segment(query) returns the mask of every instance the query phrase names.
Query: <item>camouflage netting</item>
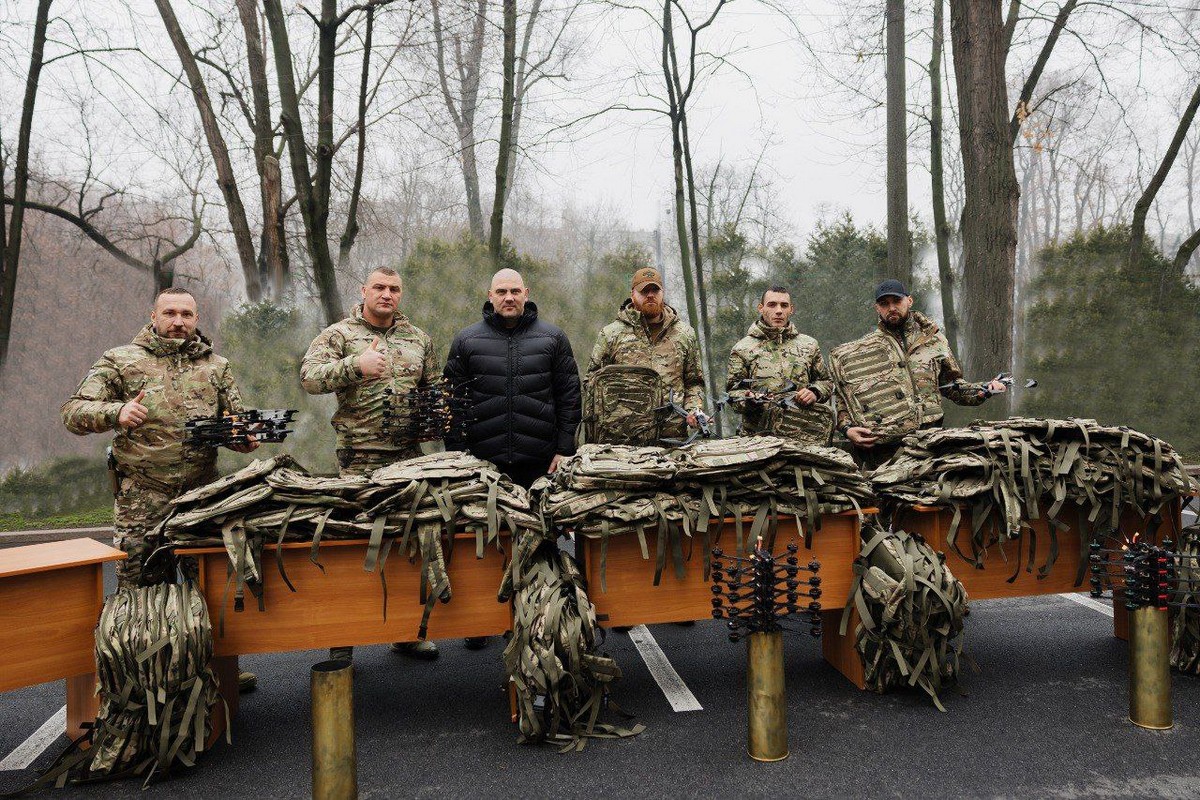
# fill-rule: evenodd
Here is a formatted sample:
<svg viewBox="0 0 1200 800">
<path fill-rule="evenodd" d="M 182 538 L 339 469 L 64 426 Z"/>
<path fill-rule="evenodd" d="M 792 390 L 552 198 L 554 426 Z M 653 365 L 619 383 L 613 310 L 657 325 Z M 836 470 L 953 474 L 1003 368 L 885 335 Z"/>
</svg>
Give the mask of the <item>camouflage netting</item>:
<svg viewBox="0 0 1200 800">
<path fill-rule="evenodd" d="M 852 610 L 858 610 L 859 621 L 854 630 L 855 647 L 863 660 L 866 688 L 881 693 L 892 687 L 918 686 L 928 693 L 939 710 L 945 710 L 937 695 L 942 688 L 956 684 L 960 670 L 961 634 L 967 606 L 967 592 L 946 566 L 944 554 L 935 552 L 923 539 L 900 530 L 886 531 L 872 524 L 862 529 L 863 547 L 854 564 L 854 579 L 839 631 L 845 636 Z"/>
<path fill-rule="evenodd" d="M 677 576 L 683 577 L 684 539 L 702 535 L 706 575 L 712 545 L 710 520 L 733 517 L 739 553 L 760 535 L 773 540 L 778 515 L 792 514 L 807 536 L 820 527 L 820 514 L 857 509 L 871 502 L 870 487 L 847 453 L 833 448 L 800 445 L 782 438 L 761 436 L 699 441 L 677 449 L 615 445 L 584 445 L 575 456 L 564 461 L 557 472 L 534 485 L 533 500 L 548 526 L 564 526 L 601 541 L 601 588 L 608 537 L 629 532 L 639 537 L 643 558 L 650 559 L 647 532 L 656 537 L 656 586 L 670 554 Z M 745 517 L 753 518 L 748 531 L 742 522 Z"/>
<path fill-rule="evenodd" d="M 502 657 L 508 674 L 516 685 L 519 711 L 519 743 L 549 742 L 562 745 L 562 752 L 582 749 L 587 738 L 615 738 L 635 735 L 645 729 L 641 724 L 626 728 L 598 722 L 599 716 L 605 705 L 619 711 L 607 698 L 609 684 L 622 675 L 613 659 L 597 652 L 599 631 L 594 608 L 583 589 L 581 577 L 572 559 L 559 550 L 554 539 L 527 532 L 519 541 L 499 593 L 500 601 L 514 600 L 514 630 Z"/>
<path fill-rule="evenodd" d="M 1193 486 L 1178 455 L 1166 442 L 1128 428 L 1099 426 L 1094 420 L 1012 418 L 996 422 L 975 422 L 970 427 L 927 430 L 907 436 L 899 453 L 872 473 L 871 481 L 886 510 L 916 504 L 953 508 L 955 513 L 948 544 L 967 560 L 980 564 L 984 548 L 1005 538 L 1018 538 L 1043 512 L 1050 525 L 1051 544 L 1047 562 L 1038 569 L 1045 576 L 1057 557 L 1057 530 L 1068 526 L 1062 519 L 1069 508 L 1075 510 L 1084 549 L 1092 538 L 1118 529 L 1122 511 L 1131 510 L 1151 526 L 1170 503 L 1191 492 Z M 955 538 L 963 508 L 971 511 L 971 556 L 964 555 Z M 1086 551 L 1081 554 L 1081 570 L 1088 559 Z"/>
<path fill-rule="evenodd" d="M 230 557 L 236 609 L 240 611 L 246 587 L 261 600 L 263 543 L 312 542 L 311 561 L 319 567 L 319 543 L 324 539 L 370 538 L 363 569 L 384 575 L 383 567 L 393 546 L 422 564 L 424 615 L 417 637 L 424 638 L 430 612 L 437 599 L 447 602 L 452 598 L 443 542 L 451 542 L 456 530 L 476 533 L 476 557 L 482 558 L 485 545 L 499 546 L 499 535 L 504 527 L 514 535 L 523 530 L 541 531 L 541 522 L 529 512 L 528 494 L 489 463 L 458 451 L 427 455 L 381 467 L 368 476 L 340 477 L 314 477 L 286 455 L 256 461 L 239 471 L 187 493 L 173 501 L 174 509 L 155 533 L 176 546 L 224 545 Z M 277 567 L 291 589 L 280 550 L 276 549 Z M 384 613 L 386 617 L 387 586 L 383 581 Z"/>
<path fill-rule="evenodd" d="M 74 745 L 34 785 L 42 785 L 144 776 L 147 784 L 155 776 L 163 777 L 176 766 L 193 767 L 212 731 L 211 711 L 218 701 L 217 678 L 208 665 L 213 651 L 212 632 L 204 600 L 189 582 L 123 589 L 107 598 L 95 631 L 97 672 L 101 701 L 98 716 L 86 738 L 91 748 L 78 753 Z"/>
<path fill-rule="evenodd" d="M 1176 566 L 1180 577 L 1179 586 L 1182 591 L 1174 600 L 1185 605 L 1174 619 L 1171 661 L 1172 666 L 1184 673 L 1200 675 L 1200 614 L 1195 607 L 1200 601 L 1200 525 L 1193 525 L 1183 529 L 1177 548 L 1180 554 Z"/>
</svg>

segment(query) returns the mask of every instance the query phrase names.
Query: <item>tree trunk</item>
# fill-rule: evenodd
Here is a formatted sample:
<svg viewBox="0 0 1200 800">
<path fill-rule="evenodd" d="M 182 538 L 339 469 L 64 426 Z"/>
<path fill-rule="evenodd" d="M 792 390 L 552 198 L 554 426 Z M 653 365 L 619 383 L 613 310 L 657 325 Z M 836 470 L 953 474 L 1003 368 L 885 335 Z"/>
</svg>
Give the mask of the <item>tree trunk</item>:
<svg viewBox="0 0 1200 800">
<path fill-rule="evenodd" d="M 216 170 L 218 184 L 225 203 L 245 284 L 247 295 L 252 302 L 259 302 L 262 294 L 252 237 L 234 174 L 227 146 L 217 120 L 194 54 L 191 50 L 169 0 L 154 0 L 190 86 Z"/>
<path fill-rule="evenodd" d="M 499 270 L 503 239 L 503 226 L 505 203 L 507 196 L 507 181 L 513 141 L 515 47 L 517 18 L 516 0 L 503 0 L 503 55 L 502 59 L 503 77 L 499 147 L 495 173 L 495 189 L 490 225 L 489 252 L 495 267 Z"/>
<path fill-rule="evenodd" d="M 1200 228 L 1198 228 L 1182 243 L 1174 259 L 1173 265 L 1175 269 L 1182 277 L 1185 273 L 1192 256 L 1200 245 Z"/>
<path fill-rule="evenodd" d="M 960 135 L 966 197 L 963 211 L 965 363 L 976 376 L 986 378 L 1008 369 L 1012 360 L 1016 232 L 1019 195 L 1008 123 L 1005 71 L 1004 29 L 998 0 L 951 0 L 951 31 L 960 113 Z M 1007 413 L 1007 398 L 1003 395 L 992 399 L 1001 414 Z"/>
<path fill-rule="evenodd" d="M 1021 124 L 1030 111 L 1029 105 L 1038 82 L 1070 15 L 1078 3 L 1078 0 L 1069 0 L 1061 6 L 1058 14 L 1033 66 L 1023 85 L 1009 124 L 1010 140 L 1015 143 Z M 1006 44 L 1005 50 L 1006 54 L 1008 48 Z"/>
<path fill-rule="evenodd" d="M 887 212 L 887 233 L 888 255 L 885 275 L 876 275 L 880 280 L 891 277 L 901 280 L 908 288 L 912 286 L 911 248 L 908 225 L 907 154 L 905 50 L 905 0 L 887 0 L 886 9 L 887 33 L 886 60 Z"/>
<path fill-rule="evenodd" d="M 43 60 L 51 0 L 39 0 L 35 21 L 30 60 L 22 106 L 14 173 L 11 220 L 5 232 L 3 200 L 4 184 L 3 175 L 0 171 L 0 368 L 7 362 L 15 304 L 15 295 L 23 229 L 23 219 L 28 188 L 28 171 L 31 131 Z"/>
<path fill-rule="evenodd" d="M 1131 226 L 1131 236 L 1129 256 L 1130 267 L 1136 267 L 1140 262 L 1143 255 L 1146 219 L 1151 205 L 1174 163 L 1183 142 L 1200 106 L 1200 84 L 1198 84 L 1182 116 L 1171 141 L 1153 177 L 1135 204 Z"/>
<path fill-rule="evenodd" d="M 517 163 L 517 148 L 519 144 L 522 117 L 529 77 L 529 54 L 532 36 L 542 5 L 542 0 L 532 0 L 522 40 L 521 52 L 516 62 L 516 70 L 514 92 L 511 156 L 508 165 L 505 186 L 505 198 L 506 202 L 513 188 Z"/>
<path fill-rule="evenodd" d="M 941 70 L 941 62 L 944 45 L 944 0 L 935 0 L 934 4 L 932 56 L 929 69 L 931 89 L 931 106 L 930 129 L 931 154 L 930 159 L 934 228 L 938 270 L 945 333 L 951 345 L 957 353 L 959 346 L 959 323 L 955 306 L 954 290 L 957 279 L 950 259 L 949 242 L 952 232 L 946 214 L 943 156 L 943 120 Z"/>
<path fill-rule="evenodd" d="M 371 54 L 374 22 L 374 8 L 369 6 L 366 10 L 366 24 L 358 100 L 357 119 L 357 144 L 355 168 L 345 227 L 339 243 L 338 266 L 341 271 L 348 270 L 351 251 L 359 230 L 357 219 L 362 186 L 365 158 L 368 96 Z"/>
<path fill-rule="evenodd" d="M 305 229 L 305 238 L 326 323 L 332 324 L 342 318 L 343 312 L 337 288 L 335 271 L 327 236 L 328 207 L 320 208 L 310 170 L 285 18 L 280 0 L 263 0 L 275 58 L 275 66 L 280 95 L 281 119 L 286 138 L 295 191 Z M 325 37 L 332 38 L 336 31 L 321 28 L 322 48 L 326 48 Z M 332 87 L 331 61 L 329 86 Z"/>
</svg>

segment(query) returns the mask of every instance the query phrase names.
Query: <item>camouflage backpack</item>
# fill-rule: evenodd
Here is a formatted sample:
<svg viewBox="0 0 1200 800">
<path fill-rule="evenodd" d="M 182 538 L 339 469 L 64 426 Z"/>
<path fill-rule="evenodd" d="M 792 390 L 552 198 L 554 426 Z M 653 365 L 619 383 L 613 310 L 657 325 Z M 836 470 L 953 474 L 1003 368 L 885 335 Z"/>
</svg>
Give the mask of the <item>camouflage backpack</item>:
<svg viewBox="0 0 1200 800">
<path fill-rule="evenodd" d="M 772 406 L 767 411 L 763 432 L 807 444 L 825 446 L 831 442 L 834 426 L 834 414 L 831 404 L 827 402 L 819 402 L 808 406 Z"/>
<path fill-rule="evenodd" d="M 193 767 L 212 732 L 211 710 L 219 700 L 216 677 L 209 665 L 213 650 L 212 631 L 203 597 L 191 582 L 122 589 L 107 598 L 95 630 L 97 675 L 101 702 L 97 719 L 85 738 L 91 748 L 80 752 L 77 741 L 34 785 L 70 783 L 144 775 L 146 785 L 156 775 L 162 776 L 178 765 Z"/>
<path fill-rule="evenodd" d="M 866 687 L 880 693 L 897 686 L 918 686 L 928 693 L 939 710 L 945 711 L 937 695 L 940 688 L 957 683 L 963 617 L 967 609 L 967 592 L 945 564 L 944 554 L 933 551 L 922 539 L 900 530 L 890 531 L 871 525 L 862 529 L 863 547 L 854 563 L 854 579 L 841 622 L 840 633 L 845 636 L 852 610 L 857 610 L 860 620 L 855 630 L 855 646 L 863 661 Z"/>
<path fill-rule="evenodd" d="M 646 445 L 657 444 L 663 434 L 664 412 L 658 411 L 667 401 L 660 375 L 652 367 L 614 364 L 604 367 L 588 376 L 584 392 L 583 429 L 585 441 L 591 443 Z"/>
<path fill-rule="evenodd" d="M 608 685 L 622 675 L 613 658 L 597 653 L 599 632 L 594 608 L 583 588 L 582 577 L 571 558 L 559 551 L 555 541 L 533 534 L 525 534 L 518 543 L 498 596 L 502 603 L 513 597 L 514 623 L 512 635 L 501 657 L 516 687 L 519 713 L 519 743 L 549 742 L 561 745 L 560 752 L 583 749 L 587 738 L 621 738 L 636 735 L 645 729 L 640 724 L 625 728 L 597 721 L 605 706 L 621 713 L 608 699 Z"/>
</svg>

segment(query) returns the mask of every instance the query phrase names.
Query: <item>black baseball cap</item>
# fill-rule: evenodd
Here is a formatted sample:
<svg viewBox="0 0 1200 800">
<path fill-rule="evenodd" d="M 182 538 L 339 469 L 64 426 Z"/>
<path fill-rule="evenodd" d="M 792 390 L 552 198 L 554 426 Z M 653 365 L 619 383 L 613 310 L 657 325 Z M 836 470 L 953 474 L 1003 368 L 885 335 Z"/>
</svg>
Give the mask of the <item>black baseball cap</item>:
<svg viewBox="0 0 1200 800">
<path fill-rule="evenodd" d="M 885 296 L 907 297 L 909 294 L 901 281 L 894 279 L 889 279 L 879 283 L 875 291 L 875 301 L 877 302 Z"/>
</svg>

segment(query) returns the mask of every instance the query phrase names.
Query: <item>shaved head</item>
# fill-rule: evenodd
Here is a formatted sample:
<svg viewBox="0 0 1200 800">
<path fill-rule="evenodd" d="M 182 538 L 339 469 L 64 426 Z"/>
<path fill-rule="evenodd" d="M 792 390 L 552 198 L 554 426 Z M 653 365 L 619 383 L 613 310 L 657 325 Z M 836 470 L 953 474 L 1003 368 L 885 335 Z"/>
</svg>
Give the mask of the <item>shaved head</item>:
<svg viewBox="0 0 1200 800">
<path fill-rule="evenodd" d="M 493 276 L 488 294 L 488 298 L 496 314 L 500 316 L 506 326 L 514 327 L 522 317 L 529 292 L 520 273 L 512 269 L 506 268 L 498 271 Z"/>
<path fill-rule="evenodd" d="M 505 268 L 498 271 L 493 275 L 490 286 L 493 290 L 497 288 L 498 284 L 515 284 L 516 288 L 526 288 L 523 279 L 520 273 L 513 269 L 509 268 Z"/>
</svg>

